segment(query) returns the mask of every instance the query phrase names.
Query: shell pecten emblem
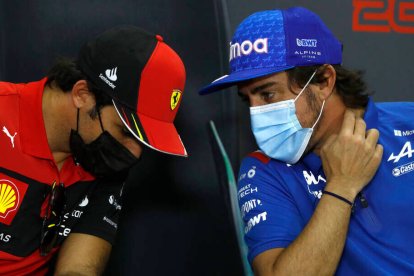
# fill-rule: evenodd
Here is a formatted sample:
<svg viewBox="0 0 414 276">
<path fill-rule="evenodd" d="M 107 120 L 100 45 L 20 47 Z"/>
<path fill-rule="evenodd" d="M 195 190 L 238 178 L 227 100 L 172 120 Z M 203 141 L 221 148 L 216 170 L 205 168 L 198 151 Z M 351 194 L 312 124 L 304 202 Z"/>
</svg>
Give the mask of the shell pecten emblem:
<svg viewBox="0 0 414 276">
<path fill-rule="evenodd" d="M 0 215 L 7 216 L 8 211 L 14 210 L 18 203 L 18 192 L 16 187 L 9 182 L 3 182 L 7 180 L 2 179 L 4 180 L 0 180 Z"/>
<path fill-rule="evenodd" d="M 171 110 L 174 110 L 178 104 L 181 98 L 181 96 L 182 92 L 179 90 L 178 89 L 174 89 L 172 92 L 171 96 L 170 103 Z"/>
</svg>

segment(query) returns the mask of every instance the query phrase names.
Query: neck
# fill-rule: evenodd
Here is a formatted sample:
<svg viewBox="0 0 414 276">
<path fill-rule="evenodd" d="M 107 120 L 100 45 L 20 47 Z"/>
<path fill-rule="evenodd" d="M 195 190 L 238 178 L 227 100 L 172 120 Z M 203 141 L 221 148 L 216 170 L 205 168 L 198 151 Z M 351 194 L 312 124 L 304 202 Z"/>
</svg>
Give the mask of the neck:
<svg viewBox="0 0 414 276">
<path fill-rule="evenodd" d="M 317 141 L 313 146 L 313 152 L 319 156 L 321 149 L 326 142 L 329 137 L 340 132 L 342 125 L 345 111 L 350 110 L 355 113 L 357 118 L 361 118 L 364 116 L 365 108 L 347 108 L 342 101 L 338 95 L 334 96 L 336 97 L 332 97 L 327 100 L 324 113 L 319 123 L 320 125 L 315 136 L 315 141 Z"/>
<path fill-rule="evenodd" d="M 45 85 L 42 101 L 42 110 L 48 143 L 55 162 L 60 170 L 64 162 L 70 154 L 69 142 L 70 124 L 67 122 L 73 122 L 67 116 L 68 112 L 67 107 L 67 101 L 70 101 L 70 95 L 58 89 L 54 86 L 50 87 Z M 76 113 L 73 118 L 76 118 Z"/>
</svg>

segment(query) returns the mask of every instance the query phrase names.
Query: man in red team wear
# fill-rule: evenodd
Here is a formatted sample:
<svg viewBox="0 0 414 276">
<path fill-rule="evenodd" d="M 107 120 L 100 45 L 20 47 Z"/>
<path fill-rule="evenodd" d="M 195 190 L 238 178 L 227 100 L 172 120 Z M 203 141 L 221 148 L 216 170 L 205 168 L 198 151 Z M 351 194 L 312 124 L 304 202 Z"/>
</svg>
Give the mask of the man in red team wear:
<svg viewBox="0 0 414 276">
<path fill-rule="evenodd" d="M 185 82 L 185 68 L 179 56 L 160 37 L 131 26 L 124 26 L 106 31 L 83 46 L 76 61 L 62 60 L 51 69 L 47 77 L 39 81 L 25 84 L 0 83 L 0 146 L 2 153 L 0 160 L 0 275 L 45 275 L 49 270 L 51 261 L 56 257 L 55 274 L 97 275 L 102 273 L 114 240 L 121 203 L 123 183 L 129 168 L 138 161 L 144 145 L 161 152 L 179 156 L 188 156 L 173 123 L 181 100 Z"/>
</svg>

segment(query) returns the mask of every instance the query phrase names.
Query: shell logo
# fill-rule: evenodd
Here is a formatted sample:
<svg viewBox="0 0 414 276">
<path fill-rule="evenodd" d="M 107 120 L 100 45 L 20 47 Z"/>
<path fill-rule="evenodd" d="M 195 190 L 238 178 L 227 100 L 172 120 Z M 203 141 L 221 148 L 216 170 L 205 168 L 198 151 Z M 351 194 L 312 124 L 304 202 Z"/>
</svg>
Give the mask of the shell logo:
<svg viewBox="0 0 414 276">
<path fill-rule="evenodd" d="M 11 211 L 15 210 L 16 208 L 19 204 L 19 193 L 17 187 L 11 182 L 4 179 L 0 181 L 0 217 L 5 217 Z"/>
</svg>

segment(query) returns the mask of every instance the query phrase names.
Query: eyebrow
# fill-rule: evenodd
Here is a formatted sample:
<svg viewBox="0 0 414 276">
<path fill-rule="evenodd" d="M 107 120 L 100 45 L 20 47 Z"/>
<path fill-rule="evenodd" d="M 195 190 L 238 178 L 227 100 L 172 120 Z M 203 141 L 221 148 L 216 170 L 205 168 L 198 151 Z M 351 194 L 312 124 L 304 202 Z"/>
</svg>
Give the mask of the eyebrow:
<svg viewBox="0 0 414 276">
<path fill-rule="evenodd" d="M 250 92 L 253 94 L 255 94 L 259 92 L 260 91 L 275 85 L 276 84 L 278 83 L 276 82 L 269 82 L 267 83 L 266 83 L 257 87 L 256 87 Z"/>
<path fill-rule="evenodd" d="M 251 94 L 255 94 L 259 92 L 275 85 L 278 85 L 278 82 L 272 81 L 273 82 L 269 82 L 254 88 L 251 92 Z M 247 96 L 239 90 L 237 92 L 239 97 L 243 98 L 246 98 Z"/>
</svg>

